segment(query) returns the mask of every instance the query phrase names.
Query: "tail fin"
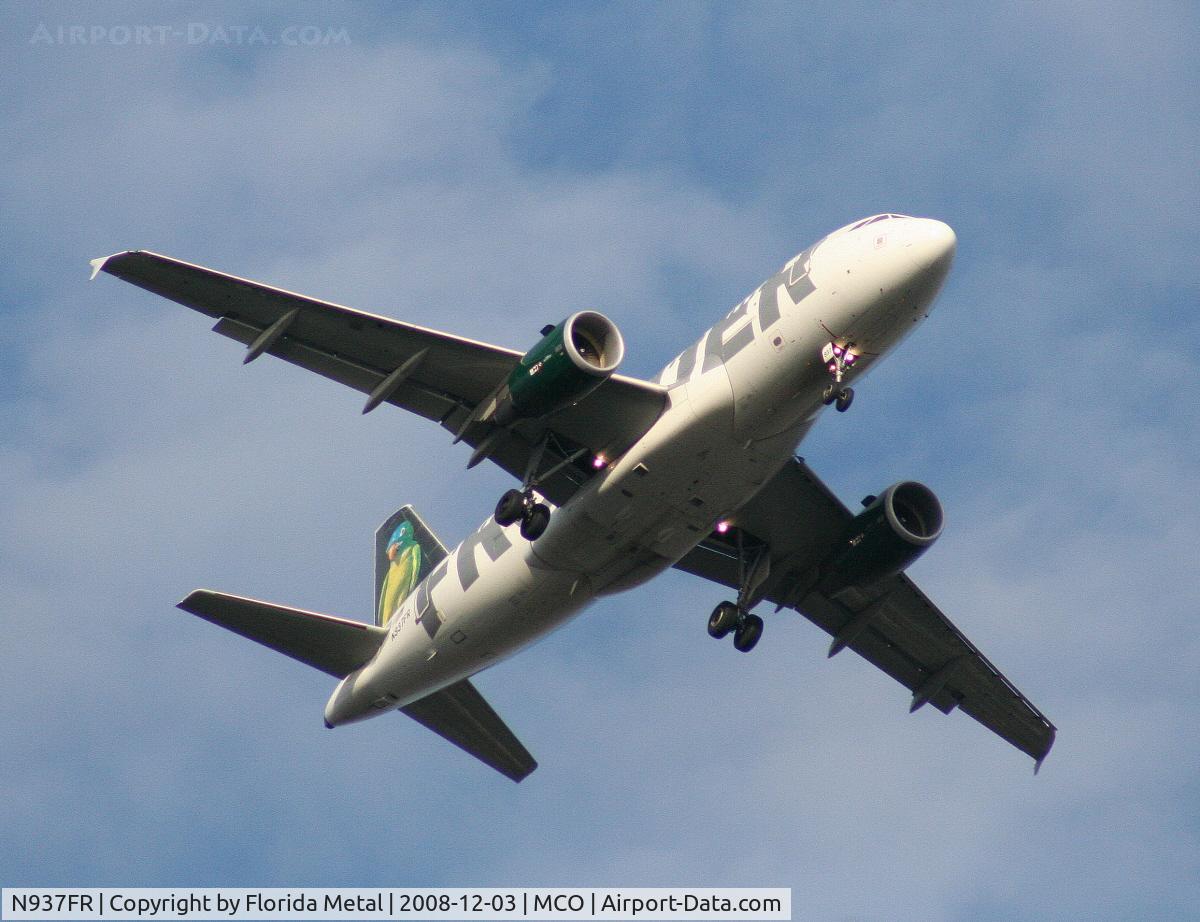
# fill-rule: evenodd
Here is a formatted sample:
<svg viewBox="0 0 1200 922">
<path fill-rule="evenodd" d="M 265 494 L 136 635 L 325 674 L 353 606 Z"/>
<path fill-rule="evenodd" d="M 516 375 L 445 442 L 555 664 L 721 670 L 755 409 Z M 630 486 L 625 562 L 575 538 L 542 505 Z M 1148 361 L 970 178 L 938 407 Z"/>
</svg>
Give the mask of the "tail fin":
<svg viewBox="0 0 1200 922">
<path fill-rule="evenodd" d="M 449 552 L 410 505 L 406 505 L 387 519 L 375 533 L 375 622 L 376 626 L 385 626 L 398 607 L 419 583 Z"/>
</svg>

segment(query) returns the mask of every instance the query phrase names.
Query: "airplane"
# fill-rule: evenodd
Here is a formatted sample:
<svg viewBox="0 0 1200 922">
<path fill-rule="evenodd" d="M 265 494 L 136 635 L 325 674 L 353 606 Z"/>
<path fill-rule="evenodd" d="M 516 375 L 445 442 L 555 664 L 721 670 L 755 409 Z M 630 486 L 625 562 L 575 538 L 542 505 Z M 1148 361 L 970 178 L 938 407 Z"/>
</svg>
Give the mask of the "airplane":
<svg viewBox="0 0 1200 922">
<path fill-rule="evenodd" d="M 941 220 L 880 213 L 835 230 L 790 260 L 649 381 L 616 374 L 625 345 L 618 327 L 605 315 L 586 309 L 541 329 L 539 341 L 522 353 L 334 304 L 145 251 L 126 251 L 92 261 L 92 278 L 102 271 L 216 319 L 215 332 L 246 345 L 245 363 L 268 353 L 367 394 L 363 414 L 389 403 L 436 422 L 471 449 L 468 468 L 490 459 L 521 483 L 501 496 L 492 515 L 451 552 L 408 505 L 384 522 L 376 536 L 376 613 L 370 624 L 208 590 L 194 590 L 177 606 L 338 678 L 323 715 L 329 729 L 398 709 L 515 782 L 524 779 L 538 764 L 471 682 L 471 677 L 561 626 L 597 598 L 632 589 L 673 566 L 730 589 L 708 618 L 707 633 L 749 653 L 763 634 L 764 619 L 751 611 L 763 602 L 798 612 L 832 636 L 828 656 L 851 649 L 912 691 L 910 712 L 929 704 L 947 715 L 958 708 L 1042 765 L 1057 731 L 903 572 L 942 534 L 943 508 L 928 486 L 906 479 L 866 497 L 857 513 L 841 503 L 795 451 L 824 409 L 849 410 L 857 380 L 926 318 L 956 255 L 956 234 Z"/>
</svg>

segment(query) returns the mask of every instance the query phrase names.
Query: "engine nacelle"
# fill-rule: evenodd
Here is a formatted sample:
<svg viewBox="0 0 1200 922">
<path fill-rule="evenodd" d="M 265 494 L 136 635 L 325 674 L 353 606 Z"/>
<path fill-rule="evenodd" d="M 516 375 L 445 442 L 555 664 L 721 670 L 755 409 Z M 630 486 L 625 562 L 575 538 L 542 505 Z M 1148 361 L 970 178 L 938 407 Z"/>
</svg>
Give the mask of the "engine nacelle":
<svg viewBox="0 0 1200 922">
<path fill-rule="evenodd" d="M 905 481 L 893 485 L 872 501 L 854 519 L 845 542 L 823 568 L 820 588 L 831 596 L 851 587 L 865 587 L 904 570 L 938 539 L 943 527 L 942 507 L 935 494 L 927 487 L 915 481 Z"/>
<path fill-rule="evenodd" d="M 614 323 L 599 312 L 583 311 L 572 315 L 549 331 L 519 362 L 507 379 L 504 395 L 494 417 L 502 426 L 517 417 L 540 418 L 581 400 L 611 376 L 623 358 L 624 348 L 622 336 Z"/>
</svg>

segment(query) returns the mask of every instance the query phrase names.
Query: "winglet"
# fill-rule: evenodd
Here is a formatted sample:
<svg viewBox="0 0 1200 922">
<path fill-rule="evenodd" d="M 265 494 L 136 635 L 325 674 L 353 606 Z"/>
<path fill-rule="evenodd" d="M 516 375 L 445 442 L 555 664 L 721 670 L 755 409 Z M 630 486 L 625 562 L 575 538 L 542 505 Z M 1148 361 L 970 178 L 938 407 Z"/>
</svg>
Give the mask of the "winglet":
<svg viewBox="0 0 1200 922">
<path fill-rule="evenodd" d="M 1056 729 L 1051 725 L 1050 730 L 1049 739 L 1045 749 L 1035 762 L 1034 773 L 1037 776 L 1043 763 L 1053 747 L 1056 737 Z"/>
<path fill-rule="evenodd" d="M 92 269 L 89 281 L 94 280 L 97 275 L 103 270 L 107 262 L 117 256 L 122 254 L 120 252 L 107 256 L 90 260 L 89 263 Z"/>
</svg>

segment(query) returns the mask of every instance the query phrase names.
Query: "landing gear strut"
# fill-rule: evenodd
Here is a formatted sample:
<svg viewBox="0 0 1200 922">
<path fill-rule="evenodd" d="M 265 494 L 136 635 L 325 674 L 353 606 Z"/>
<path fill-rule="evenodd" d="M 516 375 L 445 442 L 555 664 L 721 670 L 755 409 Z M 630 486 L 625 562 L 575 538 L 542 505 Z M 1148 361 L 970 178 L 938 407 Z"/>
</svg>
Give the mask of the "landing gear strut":
<svg viewBox="0 0 1200 922">
<path fill-rule="evenodd" d="M 754 648 L 761 637 L 764 624 L 762 618 L 749 612 L 753 604 L 752 596 L 763 583 L 769 574 L 769 549 L 764 545 L 754 549 L 749 554 L 744 546 L 742 533 L 738 531 L 736 535 L 739 564 L 739 593 L 737 602 L 724 601 L 716 606 L 709 618 L 707 627 L 709 635 L 716 639 L 722 639 L 732 632 L 734 636 L 734 648 L 741 652 L 748 652 Z"/>
</svg>

